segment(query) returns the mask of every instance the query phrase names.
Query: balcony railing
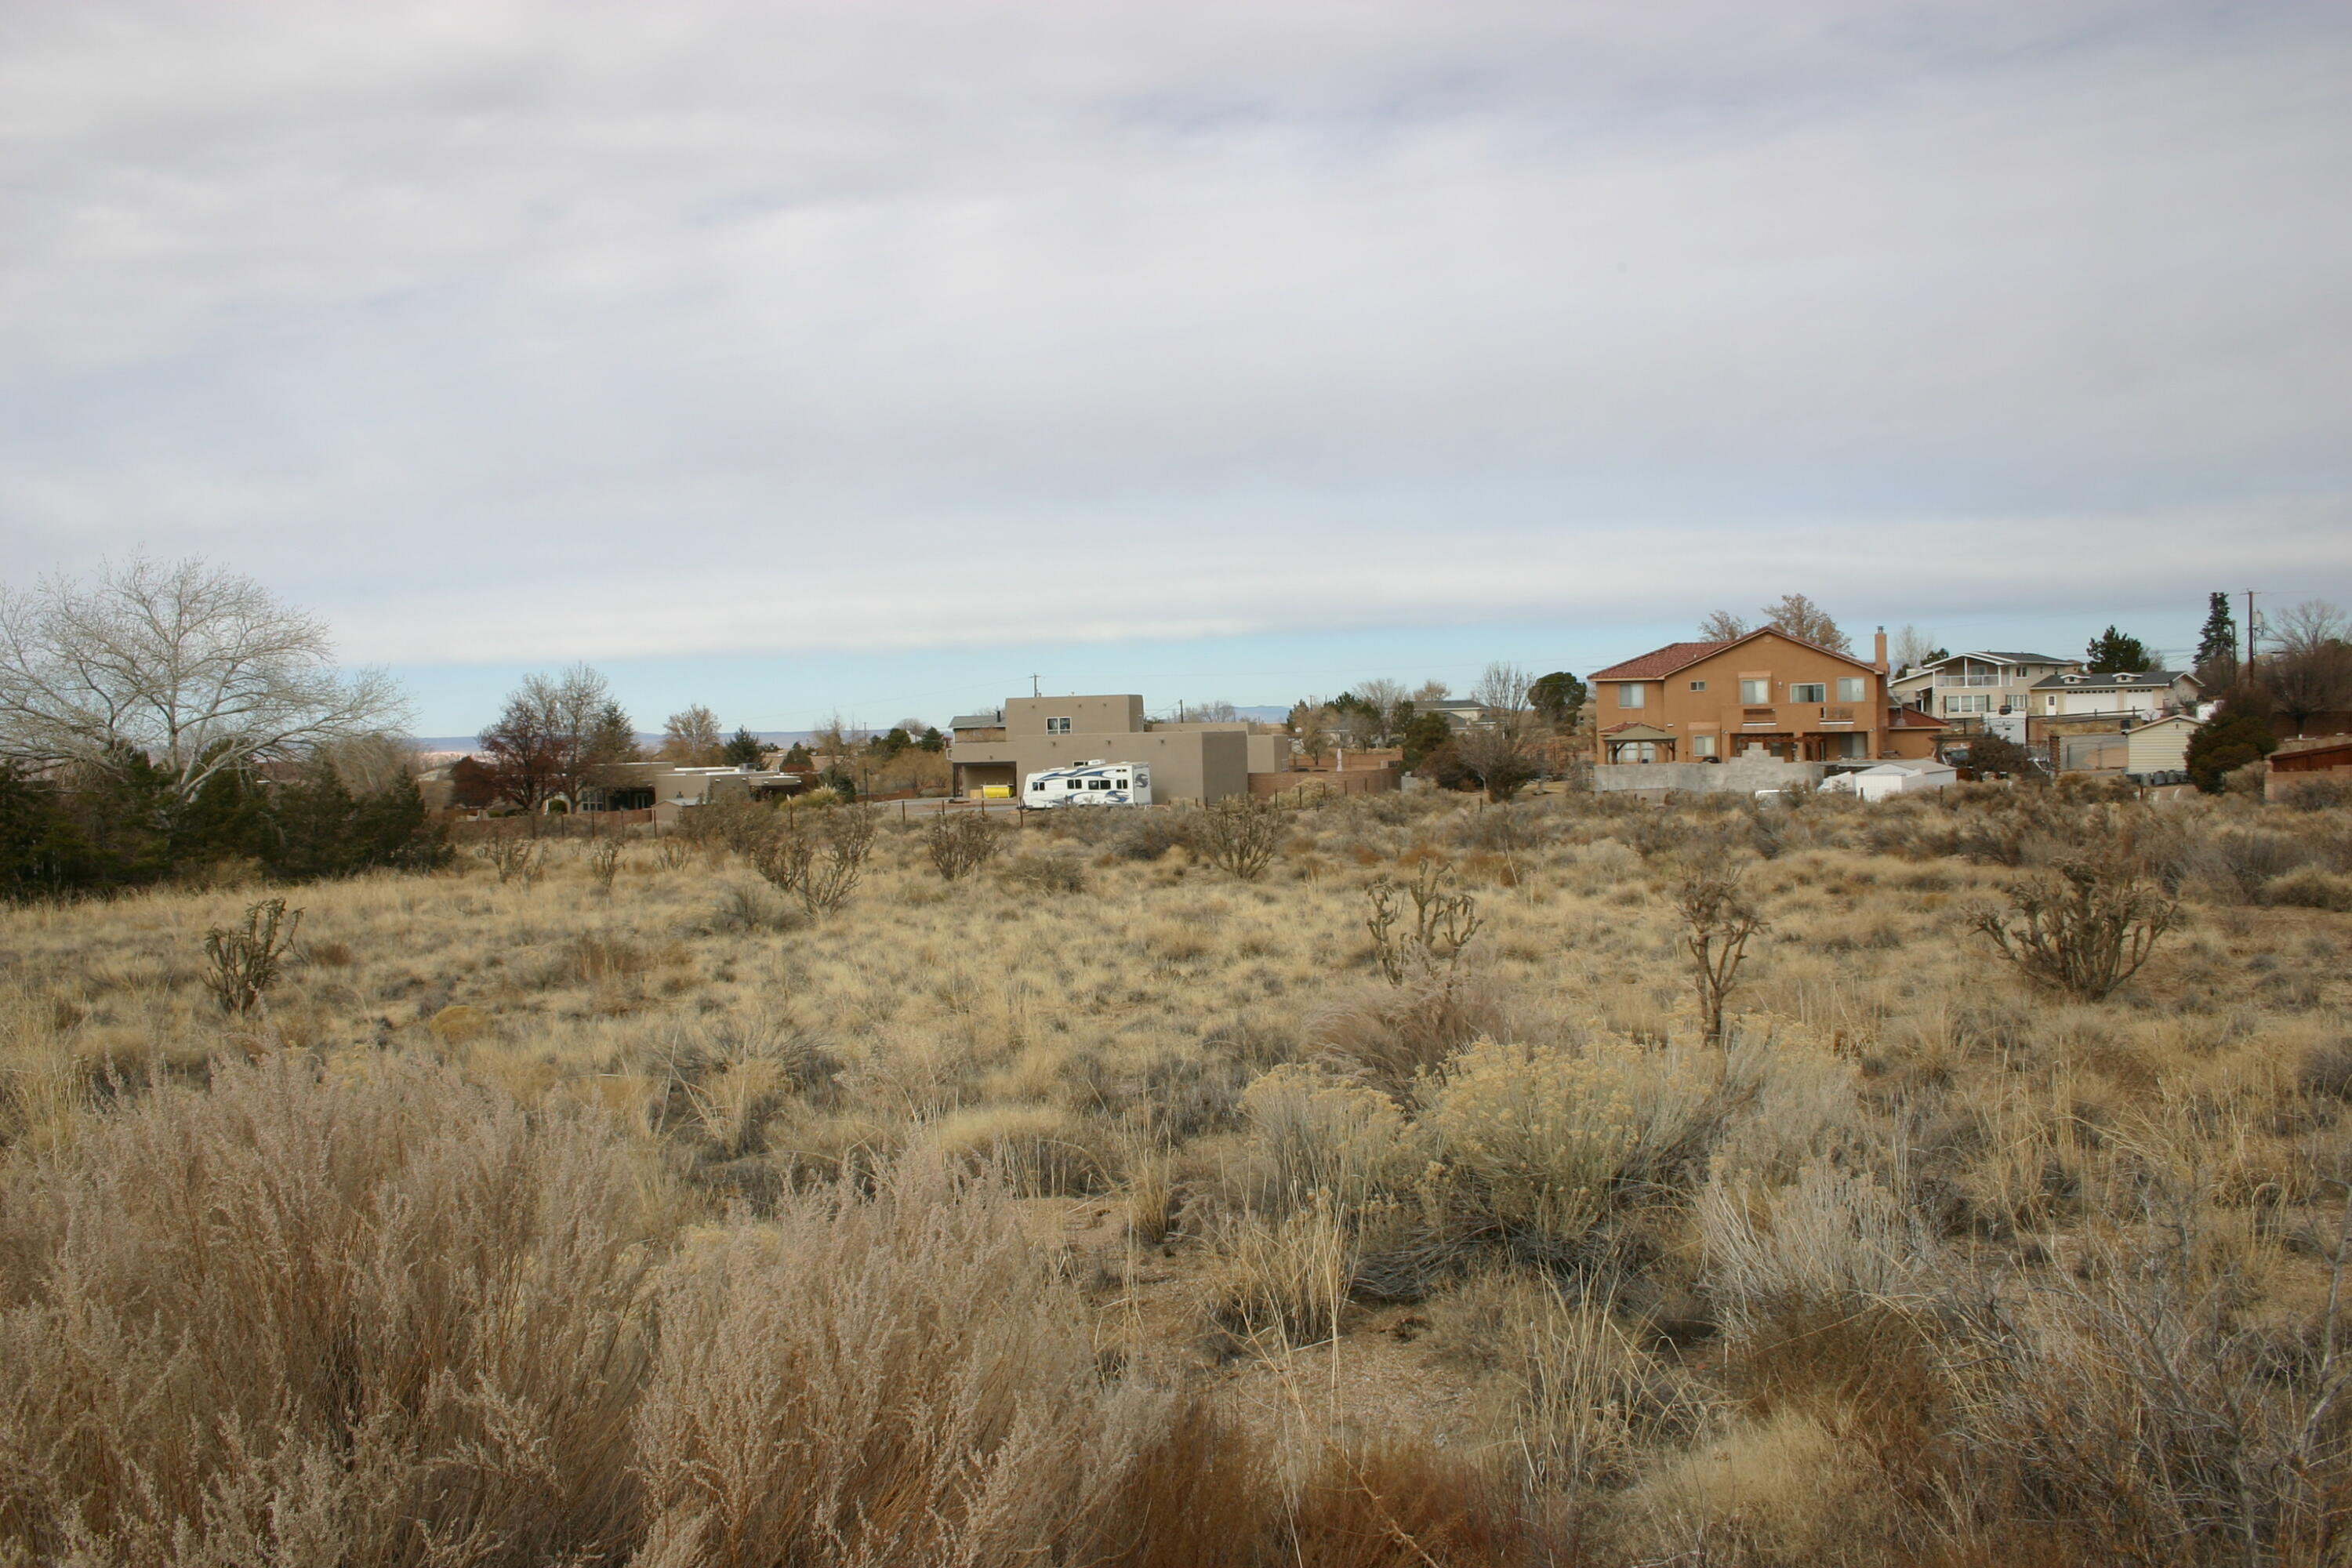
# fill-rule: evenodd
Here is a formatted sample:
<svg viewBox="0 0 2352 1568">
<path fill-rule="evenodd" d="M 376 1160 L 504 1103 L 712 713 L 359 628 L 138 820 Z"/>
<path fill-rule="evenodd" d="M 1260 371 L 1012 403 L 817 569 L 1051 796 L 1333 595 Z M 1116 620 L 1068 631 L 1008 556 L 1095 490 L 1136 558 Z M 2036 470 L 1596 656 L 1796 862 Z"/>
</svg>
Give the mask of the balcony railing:
<svg viewBox="0 0 2352 1568">
<path fill-rule="evenodd" d="M 1824 706 L 1821 711 L 1822 721 L 1825 723 L 1853 723 L 1855 719 L 1855 710 L 1849 706 Z"/>
<path fill-rule="evenodd" d="M 1776 710 L 1769 707 L 1748 707 L 1743 709 L 1742 717 L 1743 725 L 1770 724 L 1777 721 Z"/>
<path fill-rule="evenodd" d="M 1939 688 L 1971 688 L 1994 687 L 2002 684 L 2003 677 L 1998 674 L 1979 674 L 1945 675 L 1939 674 L 1933 684 Z"/>
</svg>

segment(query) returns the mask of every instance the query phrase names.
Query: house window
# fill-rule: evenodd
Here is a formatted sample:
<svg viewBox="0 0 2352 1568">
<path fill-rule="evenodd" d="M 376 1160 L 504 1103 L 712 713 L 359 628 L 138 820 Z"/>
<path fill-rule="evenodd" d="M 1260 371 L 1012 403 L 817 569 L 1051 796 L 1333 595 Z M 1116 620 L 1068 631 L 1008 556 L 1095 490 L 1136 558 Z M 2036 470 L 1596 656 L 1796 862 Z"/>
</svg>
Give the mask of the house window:
<svg viewBox="0 0 2352 1568">
<path fill-rule="evenodd" d="M 1645 705 L 1644 685 L 1639 682 L 1623 682 L 1619 684 L 1619 700 L 1618 704 L 1621 709 L 1643 709 Z"/>
<path fill-rule="evenodd" d="M 1691 737 L 1689 742 L 1691 753 L 1695 758 L 1711 758 L 1717 755 L 1717 736 L 1710 734 L 1699 734 Z"/>
<path fill-rule="evenodd" d="M 1766 704 L 1770 701 L 1769 679 L 1743 679 L 1740 682 L 1740 700 L 1743 705 L 1754 706 Z"/>
<path fill-rule="evenodd" d="M 1856 677 L 1839 678 L 1837 684 L 1839 701 L 1848 703 L 1864 701 L 1866 698 L 1866 679 Z"/>
<path fill-rule="evenodd" d="M 1046 721 L 1046 732 L 1050 734 L 1064 734 L 1070 733 L 1072 730 L 1072 720 L 1068 717 L 1049 717 Z"/>
<path fill-rule="evenodd" d="M 1827 687 L 1825 683 L 1791 683 L 1790 689 L 1790 700 L 1793 703 L 1822 703 L 1827 700 Z"/>
<path fill-rule="evenodd" d="M 1688 689 L 1692 692 L 1703 692 L 1706 690 L 1707 685 L 1706 681 L 1702 679 L 1689 681 Z"/>
<path fill-rule="evenodd" d="M 1947 694 L 1943 700 L 1943 709 L 1946 716 L 1982 714 L 1990 711 L 1992 698 L 1988 694 Z"/>
</svg>

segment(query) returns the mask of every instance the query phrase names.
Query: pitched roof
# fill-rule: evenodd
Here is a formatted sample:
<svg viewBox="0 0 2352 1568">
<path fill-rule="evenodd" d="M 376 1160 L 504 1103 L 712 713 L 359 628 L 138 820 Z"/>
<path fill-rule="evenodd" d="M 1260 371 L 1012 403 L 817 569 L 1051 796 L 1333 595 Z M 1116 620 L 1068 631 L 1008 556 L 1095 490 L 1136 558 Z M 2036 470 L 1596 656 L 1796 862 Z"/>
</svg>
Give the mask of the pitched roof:
<svg viewBox="0 0 2352 1568">
<path fill-rule="evenodd" d="M 1889 729 L 1943 729 L 1948 727 L 1946 722 L 1920 710 L 1905 706 L 1897 705 L 1890 708 L 1888 724 Z"/>
<path fill-rule="evenodd" d="M 1857 657 L 1768 626 L 1728 640 L 1675 642 L 1591 674 L 1591 680 L 1637 680 L 1660 679 L 1715 654 L 1763 636 L 1769 635 L 1874 672 L 1877 667 Z"/>
<path fill-rule="evenodd" d="M 2021 651 L 1971 650 L 1918 666 L 1918 669 L 1933 669 L 1965 659 L 1972 659 L 2013 664 L 2043 664 L 2059 665 L 2080 664 L 2082 660 Z"/>
<path fill-rule="evenodd" d="M 1660 679 L 1731 645 L 1729 641 L 1689 641 L 1674 643 L 1593 673 L 1591 679 Z"/>
<path fill-rule="evenodd" d="M 2090 689 L 2102 690 L 2161 689 L 2181 679 L 2189 679 L 2195 685 L 2194 678 L 2186 672 L 2157 669 L 2133 672 L 2113 672 L 2099 674 L 2058 674 L 2046 677 L 2033 683 L 2032 690 Z"/>
</svg>

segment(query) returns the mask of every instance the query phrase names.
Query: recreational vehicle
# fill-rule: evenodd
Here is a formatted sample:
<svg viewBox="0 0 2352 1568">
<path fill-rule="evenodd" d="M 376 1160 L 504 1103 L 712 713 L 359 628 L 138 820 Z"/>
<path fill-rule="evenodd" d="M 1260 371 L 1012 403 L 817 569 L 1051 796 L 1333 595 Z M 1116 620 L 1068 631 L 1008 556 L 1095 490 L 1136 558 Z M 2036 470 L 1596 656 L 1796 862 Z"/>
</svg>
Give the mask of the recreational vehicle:
<svg viewBox="0 0 2352 1568">
<path fill-rule="evenodd" d="M 1019 801 L 1024 808 L 1038 809 L 1081 805 L 1151 805 L 1150 768 L 1146 765 L 1097 760 L 1049 769 L 1028 774 Z"/>
</svg>

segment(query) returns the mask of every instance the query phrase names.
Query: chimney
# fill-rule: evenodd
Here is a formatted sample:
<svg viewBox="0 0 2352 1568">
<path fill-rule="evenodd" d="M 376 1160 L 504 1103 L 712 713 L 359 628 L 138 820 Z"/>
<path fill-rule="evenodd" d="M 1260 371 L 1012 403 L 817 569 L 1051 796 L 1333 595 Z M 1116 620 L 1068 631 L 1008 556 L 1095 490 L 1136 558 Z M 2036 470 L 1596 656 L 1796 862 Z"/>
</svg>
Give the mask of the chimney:
<svg viewBox="0 0 2352 1568">
<path fill-rule="evenodd" d="M 1876 630 L 1874 640 L 1874 662 L 1877 672 L 1883 677 L 1889 673 L 1887 637 L 1882 625 Z"/>
</svg>

